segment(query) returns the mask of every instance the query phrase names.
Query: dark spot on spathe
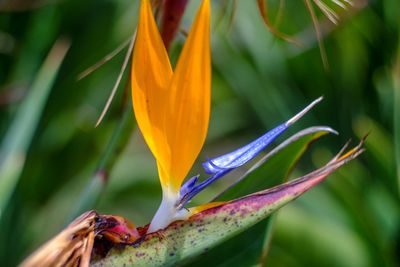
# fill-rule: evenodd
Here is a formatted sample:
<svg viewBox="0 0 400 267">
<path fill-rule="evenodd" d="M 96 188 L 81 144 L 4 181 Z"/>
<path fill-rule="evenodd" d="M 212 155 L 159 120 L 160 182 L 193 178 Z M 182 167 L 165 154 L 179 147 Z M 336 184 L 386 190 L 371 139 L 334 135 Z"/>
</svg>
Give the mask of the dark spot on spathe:
<svg viewBox="0 0 400 267">
<path fill-rule="evenodd" d="M 144 256 L 147 254 L 143 252 L 137 252 L 135 253 L 136 257 L 138 257 L 139 258 Z"/>
</svg>

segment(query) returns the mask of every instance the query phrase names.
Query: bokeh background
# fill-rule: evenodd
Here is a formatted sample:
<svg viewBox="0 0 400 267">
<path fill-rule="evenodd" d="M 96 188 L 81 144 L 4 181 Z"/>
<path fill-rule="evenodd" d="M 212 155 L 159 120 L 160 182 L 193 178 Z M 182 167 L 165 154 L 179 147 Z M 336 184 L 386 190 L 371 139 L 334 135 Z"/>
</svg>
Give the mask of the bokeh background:
<svg viewBox="0 0 400 267">
<path fill-rule="evenodd" d="M 282 209 L 270 221 L 261 223 L 191 263 L 196 266 L 252 266 L 256 264 L 271 266 L 336 266 L 341 267 L 400 266 L 400 214 L 399 195 L 400 151 L 400 19 L 400 3 L 396 0 L 356 1 L 345 10 L 334 7 L 341 19 L 335 26 L 313 5 L 319 19 L 329 66 L 324 67 L 310 15 L 303 1 L 285 1 L 268 0 L 268 13 L 276 28 L 300 41 L 300 47 L 273 35 L 264 24 L 255 1 L 212 1 L 212 60 L 213 68 L 211 121 L 207 141 L 192 174 L 201 173 L 200 162 L 207 157 L 221 154 L 248 142 L 291 116 L 317 97 L 323 95 L 325 100 L 274 143 L 278 144 L 300 129 L 315 125 L 327 125 L 338 131 L 339 136 L 329 135 L 314 143 L 292 171 L 289 177 L 297 177 L 324 164 L 350 139 L 355 143 L 369 132 L 363 155 L 335 173 L 325 182 Z M 0 266 L 14 266 L 41 244 L 57 233 L 75 216 L 86 209 L 96 208 L 100 213 L 124 215 L 138 225 L 148 224 L 160 201 L 161 194 L 154 161 L 136 126 L 130 104 L 128 72 L 124 74 L 121 85 L 106 117 L 99 127 L 94 126 L 120 71 L 127 48 L 87 77 L 77 80 L 79 74 L 129 39 L 136 27 L 138 0 L 0 0 L 0 9 L 0 254 Z M 269 168 L 257 173 L 256 179 L 276 184 L 288 174 L 280 169 L 281 163 L 274 161 Z M 195 203 L 207 202 L 241 171 L 215 185 L 195 199 Z M 191 0 L 181 24 L 182 32 L 189 29 L 198 1 Z M 170 49 L 171 60 L 176 60 L 185 38 L 184 33 L 178 33 Z"/>
</svg>

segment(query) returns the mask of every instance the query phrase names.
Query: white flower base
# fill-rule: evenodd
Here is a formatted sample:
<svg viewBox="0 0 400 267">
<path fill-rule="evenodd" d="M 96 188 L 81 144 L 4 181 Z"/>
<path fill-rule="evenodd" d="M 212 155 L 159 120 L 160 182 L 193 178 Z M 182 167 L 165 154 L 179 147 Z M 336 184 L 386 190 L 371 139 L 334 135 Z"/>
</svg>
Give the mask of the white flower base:
<svg viewBox="0 0 400 267">
<path fill-rule="evenodd" d="M 163 193 L 163 198 L 161 203 L 155 215 L 152 220 L 147 233 L 152 233 L 165 228 L 174 221 L 187 219 L 190 215 L 189 211 L 183 208 L 177 211 L 176 204 L 179 199 L 179 194 L 167 194 Z"/>
</svg>

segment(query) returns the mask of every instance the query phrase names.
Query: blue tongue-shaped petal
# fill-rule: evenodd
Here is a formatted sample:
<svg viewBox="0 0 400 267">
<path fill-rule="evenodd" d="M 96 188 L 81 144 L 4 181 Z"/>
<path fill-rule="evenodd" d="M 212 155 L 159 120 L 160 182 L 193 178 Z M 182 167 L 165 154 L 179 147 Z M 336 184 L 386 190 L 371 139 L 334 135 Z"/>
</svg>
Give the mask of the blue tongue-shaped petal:
<svg viewBox="0 0 400 267">
<path fill-rule="evenodd" d="M 200 175 L 197 175 L 192 177 L 183 184 L 180 189 L 180 195 L 183 196 L 187 194 L 187 193 L 191 191 L 196 184 Z"/>
<path fill-rule="evenodd" d="M 289 127 L 285 124 L 281 124 L 268 132 L 262 136 L 250 143 L 242 147 L 224 155 L 208 160 L 202 163 L 202 165 L 206 173 L 210 174 L 214 174 L 222 170 L 227 169 L 236 168 L 243 165 L 252 159 L 271 143 L 274 140 Z"/>
<path fill-rule="evenodd" d="M 314 106 L 322 100 L 322 96 L 314 101 L 305 108 L 300 112 L 286 122 L 276 127 L 257 139 L 250 143 L 229 153 L 223 155 L 215 158 L 209 159 L 202 164 L 203 167 L 206 173 L 210 174 L 214 174 L 222 170 L 226 169 L 230 169 L 237 168 L 243 165 L 255 157 L 271 143 L 290 126 L 293 124 L 312 108 Z"/>
<path fill-rule="evenodd" d="M 207 174 L 213 174 L 202 182 L 196 185 L 198 177 L 198 175 L 188 180 L 182 187 L 180 192 L 181 199 L 177 208 L 181 208 L 196 195 L 209 185 L 234 169 L 243 165 L 255 157 L 290 126 L 298 120 L 314 106 L 324 98 L 320 97 L 314 101 L 301 111 L 289 120 L 271 130 L 259 138 L 250 143 L 227 154 L 214 158 L 208 160 L 202 164 Z"/>
</svg>

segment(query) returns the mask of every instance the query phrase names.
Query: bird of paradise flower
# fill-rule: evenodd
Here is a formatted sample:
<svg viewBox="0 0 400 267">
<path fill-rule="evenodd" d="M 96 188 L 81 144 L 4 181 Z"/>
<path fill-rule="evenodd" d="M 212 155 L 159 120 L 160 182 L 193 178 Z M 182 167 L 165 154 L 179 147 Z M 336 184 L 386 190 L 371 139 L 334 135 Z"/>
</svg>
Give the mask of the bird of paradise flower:
<svg viewBox="0 0 400 267">
<path fill-rule="evenodd" d="M 39 262 L 44 266 L 90 266 L 139 264 L 145 266 L 162 265 L 172 265 L 187 257 L 193 256 L 260 221 L 272 212 L 297 197 L 322 181 L 336 169 L 363 152 L 362 143 L 344 154 L 344 148 L 326 165 L 309 174 L 278 186 L 226 202 L 214 202 L 187 209 L 185 205 L 196 195 L 218 179 L 249 162 L 312 108 L 321 101 L 322 97 L 315 100 L 294 116 L 248 144 L 224 155 L 206 160 L 203 164 L 204 171 L 211 176 L 200 183 L 198 174 L 184 182 L 205 141 L 209 122 L 211 93 L 210 20 L 210 0 L 203 0 L 174 71 L 171 66 L 166 49 L 156 25 L 149 0 L 142 0 L 132 63 L 132 99 L 135 116 L 144 138 L 156 160 L 160 180 L 163 194 L 161 203 L 149 226 L 137 229 L 128 221 L 122 217 L 110 215 L 100 215 L 93 211 L 87 211 L 20 265 L 25 267 L 36 266 Z M 118 251 L 117 259 L 112 255 L 103 259 L 92 259 L 92 249 L 104 242 L 111 242 L 111 246 L 118 245 L 134 244 L 134 246 L 126 246 L 124 252 Z M 170 248 L 170 242 L 174 243 L 187 238 L 195 242 L 181 242 L 179 253 L 172 252 L 165 258 L 165 252 Z M 282 148 L 278 147 L 253 167 L 249 172 Z M 320 131 L 333 132 L 329 127 L 316 127 Z M 285 147 L 289 141 L 299 138 L 299 134 L 279 146 Z M 303 131 L 303 135 L 313 131 Z M 159 234 L 165 237 L 160 239 Z"/>
<path fill-rule="evenodd" d="M 145 140 L 156 160 L 162 191 L 162 201 L 147 231 L 153 232 L 166 227 L 173 221 L 185 219 L 197 212 L 215 206 L 222 203 L 209 203 L 205 205 L 188 209 L 184 208 L 185 204 L 206 187 L 226 174 L 250 161 L 274 140 L 323 98 L 318 98 L 303 110 L 292 118 L 273 129 L 249 144 L 225 155 L 210 159 L 203 163 L 204 170 L 212 176 L 198 184 L 199 175 L 194 177 L 183 183 L 198 155 L 204 143 L 208 127 L 210 112 L 211 85 L 210 34 L 210 0 L 204 0 L 199 9 L 174 71 L 172 69 L 167 52 L 156 24 L 149 1 L 142 0 L 132 63 L 132 98 L 134 111 L 137 122 Z"/>
</svg>

